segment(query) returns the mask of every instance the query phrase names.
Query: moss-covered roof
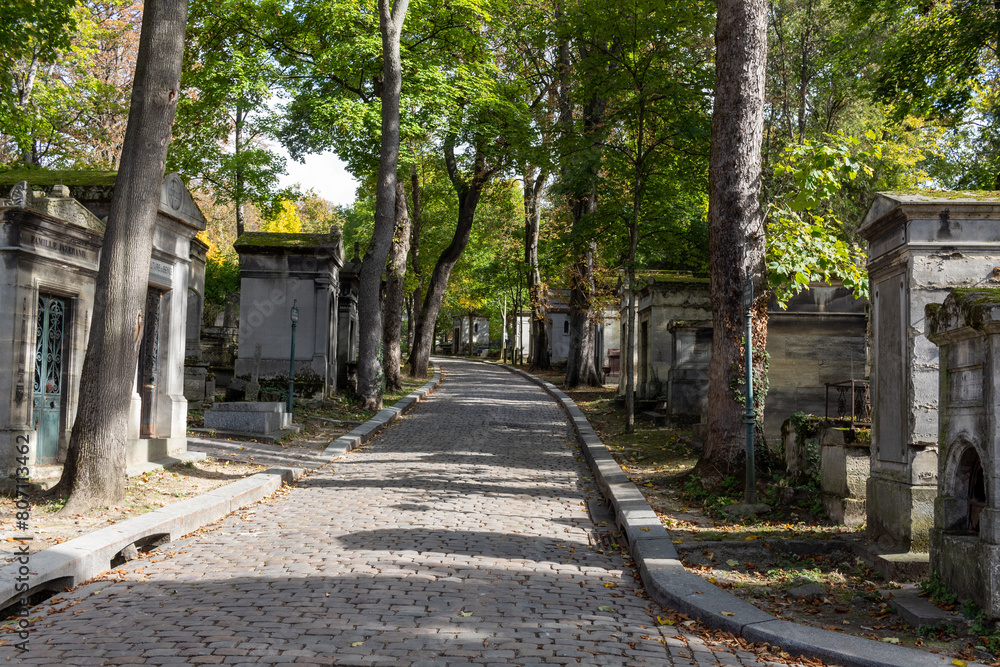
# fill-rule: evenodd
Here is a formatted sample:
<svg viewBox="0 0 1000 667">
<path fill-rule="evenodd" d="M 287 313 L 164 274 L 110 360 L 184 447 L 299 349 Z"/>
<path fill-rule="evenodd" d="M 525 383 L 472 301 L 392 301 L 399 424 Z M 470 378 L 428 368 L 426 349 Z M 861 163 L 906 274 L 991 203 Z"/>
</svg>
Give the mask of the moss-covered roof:
<svg viewBox="0 0 1000 667">
<path fill-rule="evenodd" d="M 709 283 L 709 277 L 696 277 L 693 273 L 680 271 L 641 271 L 637 273 L 637 280 L 652 284 L 657 283 Z"/>
<path fill-rule="evenodd" d="M 246 232 L 235 241 L 234 246 L 248 248 L 259 247 L 263 248 L 290 247 L 316 247 L 331 246 L 339 244 L 341 237 L 340 233 L 317 234 L 301 233 L 250 232 Z"/>
<path fill-rule="evenodd" d="M 995 321 L 994 317 L 988 312 L 1000 306 L 1000 288 L 980 287 L 954 288 L 946 299 L 944 304 L 928 304 L 925 308 L 925 314 L 928 320 L 928 333 L 935 334 L 947 328 L 956 326 L 953 319 L 950 325 L 948 321 L 956 316 L 961 318 L 959 322 L 973 328 L 981 328 L 987 320 Z"/>
<path fill-rule="evenodd" d="M 958 200 L 981 201 L 1000 201 L 1000 191 L 958 191 L 914 188 L 891 191 L 880 193 L 888 196 L 905 200 L 917 197 L 933 200 Z"/>
<path fill-rule="evenodd" d="M 0 173 L 0 186 L 12 186 L 21 181 L 27 181 L 30 185 L 38 187 L 49 187 L 60 184 L 68 186 L 113 186 L 117 175 L 117 171 L 77 170 L 55 170 L 39 168 L 20 168 Z"/>
</svg>

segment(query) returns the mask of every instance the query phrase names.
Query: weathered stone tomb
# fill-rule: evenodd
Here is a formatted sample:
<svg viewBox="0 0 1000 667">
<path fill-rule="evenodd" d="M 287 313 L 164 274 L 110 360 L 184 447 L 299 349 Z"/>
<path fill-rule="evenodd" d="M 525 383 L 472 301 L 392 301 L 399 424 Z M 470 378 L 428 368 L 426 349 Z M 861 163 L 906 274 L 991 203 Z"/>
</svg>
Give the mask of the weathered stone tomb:
<svg viewBox="0 0 1000 667">
<path fill-rule="evenodd" d="M 925 306 L 943 302 L 950 288 L 979 286 L 993 277 L 995 267 L 1000 266 L 1000 201 L 961 193 L 879 193 L 869 209 L 858 232 L 870 243 L 868 265 L 872 306 L 872 401 L 873 417 L 871 472 L 867 493 L 868 533 L 883 546 L 922 553 L 928 550 L 930 530 L 934 522 L 934 505 L 938 490 L 938 425 L 939 349 L 925 336 Z"/>
<path fill-rule="evenodd" d="M 240 257 L 241 279 L 238 352 L 234 370 L 235 377 L 246 379 L 258 374 L 261 381 L 280 380 L 287 383 L 289 377 L 292 327 L 291 310 L 297 308 L 294 370 L 297 395 L 325 397 L 338 388 L 338 333 L 340 329 L 340 270 L 345 264 L 340 230 L 335 228 L 326 234 L 248 232 L 238 238 L 234 246 Z M 254 357 L 259 347 L 259 363 Z"/>
<path fill-rule="evenodd" d="M 73 187 L 58 184 L 46 186 L 46 192 L 23 181 L 15 184 L 9 198 L 0 200 L 0 256 L 3 268 L 0 277 L 0 397 L 0 450 L 9 471 L 16 443 L 28 442 L 32 465 L 62 462 L 76 415 L 81 372 L 94 305 L 95 283 L 105 226 L 100 217 L 108 213 L 114 182 L 114 173 L 65 172 Z M 186 451 L 187 402 L 184 396 L 184 365 L 191 240 L 205 225 L 204 218 L 177 174 L 168 174 L 163 182 L 149 275 L 141 278 L 149 284 L 143 320 L 142 336 L 128 431 L 127 465 L 174 456 Z M 38 172 L 40 181 L 60 183 L 59 172 Z"/>
</svg>

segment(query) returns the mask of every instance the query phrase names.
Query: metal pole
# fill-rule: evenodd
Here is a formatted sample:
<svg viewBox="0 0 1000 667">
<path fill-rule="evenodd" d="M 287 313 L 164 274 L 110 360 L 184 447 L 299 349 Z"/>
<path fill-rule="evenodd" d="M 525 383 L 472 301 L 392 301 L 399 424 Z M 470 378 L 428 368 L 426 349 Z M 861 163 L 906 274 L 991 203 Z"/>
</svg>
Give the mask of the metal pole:
<svg viewBox="0 0 1000 667">
<path fill-rule="evenodd" d="M 298 318 L 297 299 L 292 302 L 294 303 L 290 312 L 291 326 L 290 364 L 289 369 L 289 384 L 287 400 L 287 411 L 290 416 L 293 412 L 294 372 L 295 346 L 295 334 Z"/>
<path fill-rule="evenodd" d="M 755 418 L 753 402 L 753 360 L 752 329 L 753 287 L 749 269 L 747 269 L 747 278 L 744 285 L 745 327 L 745 383 L 746 389 L 745 396 L 746 456 L 745 503 L 750 504 L 756 504 L 754 448 L 754 434 Z"/>
</svg>

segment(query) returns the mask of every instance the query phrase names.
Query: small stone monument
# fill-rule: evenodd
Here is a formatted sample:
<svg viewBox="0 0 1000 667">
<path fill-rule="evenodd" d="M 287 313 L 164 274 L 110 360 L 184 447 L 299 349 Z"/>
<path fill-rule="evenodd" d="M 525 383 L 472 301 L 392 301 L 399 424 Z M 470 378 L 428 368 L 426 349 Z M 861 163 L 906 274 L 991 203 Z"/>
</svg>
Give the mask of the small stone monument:
<svg viewBox="0 0 1000 667">
<path fill-rule="evenodd" d="M 245 400 L 249 402 L 257 402 L 260 392 L 259 376 L 261 360 L 261 343 L 255 344 L 254 359 L 254 368 L 250 381 L 245 384 Z"/>
</svg>

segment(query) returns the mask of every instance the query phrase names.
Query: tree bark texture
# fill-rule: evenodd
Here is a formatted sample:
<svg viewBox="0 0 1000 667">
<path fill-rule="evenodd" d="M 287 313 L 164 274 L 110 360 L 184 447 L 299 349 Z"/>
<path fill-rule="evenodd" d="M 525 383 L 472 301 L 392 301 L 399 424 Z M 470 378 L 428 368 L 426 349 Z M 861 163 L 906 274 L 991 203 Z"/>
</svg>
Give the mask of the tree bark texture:
<svg viewBox="0 0 1000 667">
<path fill-rule="evenodd" d="M 91 507 L 121 503 L 125 498 L 127 429 L 140 347 L 156 216 L 159 206 L 168 144 L 178 101 L 187 13 L 187 0 L 163 0 L 145 5 L 127 126 L 103 243 L 95 289 L 95 303 L 80 383 L 79 400 L 62 476 L 52 494 L 69 494 L 63 513 L 79 513 Z"/>
<path fill-rule="evenodd" d="M 381 146 L 376 191 L 376 206 L 373 235 L 365 254 L 359 274 L 358 315 L 359 338 L 357 399 L 359 408 L 373 410 L 381 409 L 383 388 L 383 370 L 379 358 L 382 345 L 382 330 L 380 294 L 382 274 L 385 268 L 395 226 L 396 173 L 399 154 L 399 106 L 401 87 L 400 36 L 409 0 L 395 0 L 390 11 L 389 0 L 379 0 L 378 5 L 383 57 L 383 83 L 381 93 Z"/>
<path fill-rule="evenodd" d="M 625 396 L 626 426 L 626 433 L 635 433 L 635 377 L 634 358 L 636 339 L 635 327 L 636 317 L 636 291 L 635 262 L 638 238 L 638 224 L 639 208 L 641 204 L 641 190 L 639 186 L 641 182 L 637 169 L 633 203 L 633 214 L 629 230 L 628 281 L 629 286 L 626 331 L 626 392 Z"/>
<path fill-rule="evenodd" d="M 383 355 L 387 391 L 401 391 L 402 383 L 400 368 L 401 350 L 402 317 L 405 298 L 404 284 L 407 258 L 410 245 L 410 220 L 407 209 L 406 195 L 403 183 L 397 180 L 395 209 L 396 213 L 396 221 L 390 254 L 386 271 L 387 278 L 385 302 L 384 306 Z"/>
<path fill-rule="evenodd" d="M 548 370 L 551 366 L 551 353 L 546 332 L 546 313 L 540 273 L 538 263 L 538 243 L 541 212 L 541 199 L 542 191 L 548 172 L 532 168 L 526 169 L 523 179 L 523 191 L 525 222 L 525 262 L 527 266 L 527 285 L 530 303 L 530 320 L 532 349 L 530 353 L 531 369 Z"/>
<path fill-rule="evenodd" d="M 601 383 L 594 360 L 595 338 L 593 325 L 593 296 L 595 292 L 594 267 L 594 257 L 596 253 L 596 242 L 590 241 L 572 267 L 569 310 L 570 332 L 567 367 L 564 383 L 568 389 L 584 384 L 599 387 Z M 583 227 L 585 218 L 597 212 L 597 186 L 601 152 L 598 135 L 601 130 L 607 102 L 596 94 L 583 107 L 583 134 L 592 144 L 584 158 L 584 163 L 571 194 L 572 225 L 576 233 Z M 592 57 L 587 51 L 583 51 L 581 58 Z"/>
<path fill-rule="evenodd" d="M 473 328 L 474 312 L 470 310 L 468 314 L 468 353 L 470 357 L 475 355 L 474 354 Z"/>
<path fill-rule="evenodd" d="M 416 284 L 412 294 L 410 314 L 408 321 L 408 350 L 412 350 L 414 342 L 414 329 L 417 310 L 422 302 L 422 291 L 423 279 L 422 266 L 420 262 L 420 236 L 422 217 L 421 190 L 418 172 L 413 166 L 410 173 L 412 206 L 411 226 L 410 259 L 412 269 Z"/>
<path fill-rule="evenodd" d="M 451 272 L 469 241 L 477 207 L 483 191 L 499 167 L 486 167 L 485 159 L 477 146 L 475 150 L 473 173 L 467 181 L 459 172 L 454 152 L 455 137 L 450 135 L 445 139 L 444 151 L 447 170 L 459 200 L 459 209 L 455 233 L 451 242 L 440 255 L 433 270 L 416 324 L 413 347 L 409 356 L 410 374 L 415 377 L 426 376 L 433 341 L 436 322 Z M 457 350 L 459 341 L 455 341 L 453 349 Z"/>
<path fill-rule="evenodd" d="M 236 227 L 236 234 L 237 238 L 241 237 L 245 230 L 244 184 L 243 173 L 242 167 L 238 167 L 235 175 L 236 181 L 235 201 Z M 241 107 L 237 104 L 236 113 L 236 120 L 234 130 L 234 152 L 238 165 L 242 146 L 242 131 L 245 120 L 244 112 Z"/>
<path fill-rule="evenodd" d="M 709 234 L 710 284 L 714 331 L 709 376 L 708 437 L 695 472 L 708 481 L 741 471 L 745 463 L 745 437 L 744 410 L 733 391 L 743 371 L 743 284 L 749 270 L 754 286 L 754 349 L 762 354 L 755 357 L 755 374 L 763 374 L 763 352 L 766 342 L 766 294 L 764 268 L 765 236 L 760 202 L 761 144 L 764 123 L 763 106 L 766 63 L 767 6 L 764 0 L 720 0 L 717 13 L 716 54 L 717 78 L 713 116 L 710 167 Z"/>
<path fill-rule="evenodd" d="M 590 243 L 580 259 L 575 264 L 572 271 L 569 310 L 570 334 L 566 374 L 564 384 L 568 389 L 585 384 L 591 386 L 601 386 L 594 359 L 595 342 L 592 299 L 595 292 L 594 269 L 594 255 L 596 251 L 596 244 Z"/>
</svg>

